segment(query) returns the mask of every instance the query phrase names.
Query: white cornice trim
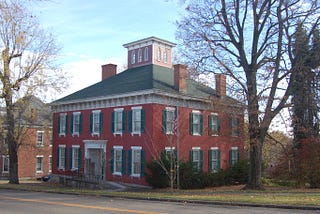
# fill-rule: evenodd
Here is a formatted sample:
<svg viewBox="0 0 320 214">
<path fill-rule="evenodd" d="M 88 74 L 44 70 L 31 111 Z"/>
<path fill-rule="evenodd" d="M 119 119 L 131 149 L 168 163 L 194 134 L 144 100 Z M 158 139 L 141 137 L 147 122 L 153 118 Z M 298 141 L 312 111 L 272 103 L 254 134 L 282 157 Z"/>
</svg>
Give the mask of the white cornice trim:
<svg viewBox="0 0 320 214">
<path fill-rule="evenodd" d="M 122 94 L 116 94 L 107 96 L 95 97 L 87 99 L 79 99 L 70 101 L 62 102 L 54 102 L 50 104 L 54 112 L 80 111 L 83 110 L 91 110 L 107 108 L 118 108 L 122 107 L 127 106 L 150 104 L 161 104 L 169 106 L 175 106 L 195 109 L 200 110 L 208 110 L 213 111 L 215 107 L 210 97 L 204 98 L 200 98 L 180 93 L 171 93 L 167 92 L 157 89 L 151 89 L 138 91 Z M 233 107 L 239 107 L 238 105 Z"/>
<path fill-rule="evenodd" d="M 152 36 L 152 37 L 145 38 L 143 39 L 128 43 L 124 44 L 123 47 L 127 48 L 131 48 L 129 47 L 133 46 L 143 43 L 152 43 L 157 42 L 159 43 L 169 45 L 167 46 L 172 47 L 176 46 L 176 44 L 166 40 L 162 39 Z"/>
<path fill-rule="evenodd" d="M 111 107 L 123 106 L 132 105 L 137 105 L 154 103 L 163 104 L 164 102 L 167 104 L 185 106 L 181 104 L 187 102 L 193 102 L 206 104 L 210 103 L 208 99 L 202 99 L 195 97 L 185 95 L 181 94 L 170 93 L 159 90 L 153 89 L 138 91 L 129 93 L 121 94 L 117 94 L 109 96 L 98 97 L 87 99 L 79 99 L 70 101 L 62 102 L 55 102 L 51 105 L 54 111 L 54 112 L 75 111 L 77 110 L 92 109 Z"/>
</svg>

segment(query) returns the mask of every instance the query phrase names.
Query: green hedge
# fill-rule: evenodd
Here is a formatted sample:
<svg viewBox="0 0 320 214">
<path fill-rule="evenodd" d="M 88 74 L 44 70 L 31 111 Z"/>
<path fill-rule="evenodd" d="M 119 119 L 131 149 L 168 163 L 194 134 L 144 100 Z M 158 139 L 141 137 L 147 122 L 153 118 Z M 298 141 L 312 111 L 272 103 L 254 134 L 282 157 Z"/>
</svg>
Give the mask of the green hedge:
<svg viewBox="0 0 320 214">
<path fill-rule="evenodd" d="M 248 160 L 242 160 L 237 163 L 231 167 L 225 170 L 221 170 L 217 173 L 205 173 L 201 171 L 195 170 L 190 162 L 180 162 L 180 168 L 179 172 L 180 182 L 180 189 L 196 189 L 208 187 L 212 187 L 228 185 L 245 184 L 248 180 L 248 173 L 249 167 Z M 161 159 L 162 166 L 165 166 L 167 170 L 164 170 L 161 166 L 159 161 L 154 160 L 147 164 L 149 171 L 146 175 L 146 179 L 149 184 L 150 185 L 155 188 L 164 188 L 169 186 L 169 177 L 165 171 L 169 172 L 170 166 L 170 162 L 163 155 Z M 176 185 L 176 179 L 175 182 Z"/>
</svg>

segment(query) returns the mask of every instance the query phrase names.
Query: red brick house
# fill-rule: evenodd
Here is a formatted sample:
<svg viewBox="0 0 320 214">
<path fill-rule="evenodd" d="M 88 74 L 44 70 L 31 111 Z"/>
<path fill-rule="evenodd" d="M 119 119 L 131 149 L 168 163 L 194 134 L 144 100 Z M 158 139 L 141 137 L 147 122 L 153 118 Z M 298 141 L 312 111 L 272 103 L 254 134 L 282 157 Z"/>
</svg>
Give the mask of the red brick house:
<svg viewBox="0 0 320 214">
<path fill-rule="evenodd" d="M 49 174 L 51 174 L 52 166 L 52 118 L 50 106 L 44 103 L 39 99 L 33 96 L 27 96 L 15 103 L 15 120 L 17 126 L 16 129 L 20 133 L 18 153 L 18 175 L 20 179 L 31 178 L 40 178 Z M 9 172 L 9 164 L 8 147 L 5 141 L 5 130 L 6 124 L 3 122 L 0 136 L 1 140 L 0 149 L 0 156 L 1 154 L 0 163 L 1 168 L 0 171 L 0 178 L 4 179 L 8 178 Z M 0 114 L 5 115 L 4 109 L 2 109 Z"/>
<path fill-rule="evenodd" d="M 53 174 L 60 176 L 71 176 L 76 173 L 87 176 L 93 176 L 102 180 L 106 180 L 147 185 L 144 176 L 146 170 L 145 163 L 159 156 L 162 151 L 169 150 L 178 150 L 179 159 L 192 162 L 199 170 L 208 171 L 215 171 L 226 168 L 243 157 L 243 109 L 240 103 L 226 95 L 226 77 L 222 75 L 216 75 L 216 90 L 188 78 L 186 67 L 182 65 L 172 65 L 171 51 L 175 44 L 155 37 L 140 40 L 123 45 L 128 49 L 128 69 L 117 74 L 115 64 L 102 65 L 102 80 L 97 83 L 58 100 L 52 103 L 53 111 Z"/>
</svg>

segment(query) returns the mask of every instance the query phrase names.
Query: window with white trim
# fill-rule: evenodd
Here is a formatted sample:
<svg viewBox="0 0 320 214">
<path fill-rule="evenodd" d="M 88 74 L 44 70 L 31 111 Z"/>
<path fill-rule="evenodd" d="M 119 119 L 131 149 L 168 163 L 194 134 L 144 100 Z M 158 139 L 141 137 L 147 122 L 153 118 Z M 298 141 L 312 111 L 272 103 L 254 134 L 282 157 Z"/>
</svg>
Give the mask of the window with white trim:
<svg viewBox="0 0 320 214">
<path fill-rule="evenodd" d="M 59 136 L 65 136 L 67 132 L 67 113 L 61 113 L 59 116 Z"/>
<path fill-rule="evenodd" d="M 213 113 L 208 116 L 208 125 L 209 135 L 211 136 L 215 136 L 219 135 L 220 131 L 220 122 L 219 118 L 217 114 L 216 114 Z"/>
<path fill-rule="evenodd" d="M 142 157 L 142 148 L 140 147 L 131 147 L 131 176 L 140 177 L 141 175 L 141 167 L 142 161 L 141 163 Z"/>
<path fill-rule="evenodd" d="M 192 162 L 194 167 L 198 169 L 199 169 L 200 165 L 200 150 L 192 150 Z"/>
<path fill-rule="evenodd" d="M 190 134 L 193 135 L 202 135 L 203 129 L 203 116 L 200 111 L 192 111 L 190 114 Z"/>
<path fill-rule="evenodd" d="M 142 134 L 140 133 L 144 132 L 145 114 L 144 108 L 143 110 L 141 106 L 137 106 L 139 107 L 132 107 L 130 111 L 129 112 L 129 130 L 131 133 L 132 134 Z"/>
<path fill-rule="evenodd" d="M 37 131 L 37 141 L 36 145 L 39 146 L 43 146 L 44 144 L 44 131 Z"/>
<path fill-rule="evenodd" d="M 112 117 L 112 129 L 114 134 L 122 134 L 124 131 L 125 127 L 125 120 L 124 109 L 122 108 L 117 108 L 119 109 L 114 109 L 114 111 Z"/>
<path fill-rule="evenodd" d="M 79 169 L 80 157 L 81 153 L 80 152 L 80 146 L 78 145 L 73 145 L 72 148 L 72 155 L 71 153 L 72 157 L 72 170 L 77 170 Z"/>
<path fill-rule="evenodd" d="M 81 112 L 73 112 L 72 125 L 72 135 L 78 135 L 79 137 L 81 126 Z"/>
<path fill-rule="evenodd" d="M 216 173 L 217 172 L 220 170 L 220 151 L 218 147 L 212 147 L 209 151 L 209 168 L 210 172 Z"/>
<path fill-rule="evenodd" d="M 36 157 L 36 173 L 43 173 L 43 155 L 39 155 L 37 156 Z"/>
<path fill-rule="evenodd" d="M 53 136 L 51 135 L 53 135 L 52 131 L 50 131 L 48 132 L 49 136 L 49 144 L 50 142 L 49 146 L 52 147 L 53 143 Z"/>
<path fill-rule="evenodd" d="M 132 121 L 133 132 L 136 133 L 141 131 L 141 109 L 133 109 L 132 112 L 132 116 L 133 120 Z"/>
<path fill-rule="evenodd" d="M 100 135 L 102 123 L 102 114 L 101 110 L 94 110 L 93 112 L 92 110 L 91 117 L 91 131 L 92 135 Z"/>
<path fill-rule="evenodd" d="M 113 149 L 113 174 L 120 175 L 122 175 L 123 167 L 123 147 L 121 146 L 114 146 Z"/>
<path fill-rule="evenodd" d="M 52 171 L 52 155 L 49 155 L 49 163 L 48 164 L 50 174 Z"/>
<path fill-rule="evenodd" d="M 9 173 L 9 160 L 10 162 L 9 157 L 8 155 L 3 155 L 2 158 L 2 172 L 5 173 Z"/>
<path fill-rule="evenodd" d="M 59 145 L 58 150 L 58 168 L 64 170 L 66 166 L 66 145 Z"/>
<path fill-rule="evenodd" d="M 239 151 L 238 147 L 231 147 L 230 154 L 230 163 L 232 166 L 238 162 L 239 160 Z"/>
<path fill-rule="evenodd" d="M 162 117 L 162 126 L 164 133 L 169 134 L 174 134 L 175 130 L 178 127 L 174 127 L 176 126 L 176 112 L 175 108 L 168 107 L 163 110 Z"/>
<path fill-rule="evenodd" d="M 231 132 L 232 136 L 237 137 L 241 136 L 240 135 L 240 119 L 236 117 L 232 117 L 231 120 L 230 124 L 231 126 Z"/>
<path fill-rule="evenodd" d="M 165 152 L 166 158 L 170 161 L 175 161 L 177 158 L 177 152 L 175 148 L 176 147 L 165 147 Z"/>
</svg>

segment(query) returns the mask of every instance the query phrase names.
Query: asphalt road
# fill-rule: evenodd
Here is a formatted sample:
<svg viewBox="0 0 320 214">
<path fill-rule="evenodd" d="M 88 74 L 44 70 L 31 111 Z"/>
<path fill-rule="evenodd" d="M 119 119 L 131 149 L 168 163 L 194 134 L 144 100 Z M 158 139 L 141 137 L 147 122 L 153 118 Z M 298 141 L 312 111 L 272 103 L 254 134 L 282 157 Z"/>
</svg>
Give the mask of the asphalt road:
<svg viewBox="0 0 320 214">
<path fill-rule="evenodd" d="M 275 209 L 271 208 L 228 206 L 213 205 L 193 204 L 150 201 L 137 200 L 121 199 L 105 197 L 84 196 L 78 195 L 59 194 L 38 192 L 32 192 L 9 190 L 0 190 L 0 214 L 18 214 L 22 213 L 43 214 L 79 214 L 83 213 L 90 214 L 118 214 L 122 213 L 145 214 L 176 213 L 189 214 L 207 213 L 218 214 L 230 213 L 245 214 L 251 213 L 254 214 L 283 214 L 288 213 L 292 214 L 311 213 L 320 213 L 320 211 L 309 210 Z"/>
</svg>

